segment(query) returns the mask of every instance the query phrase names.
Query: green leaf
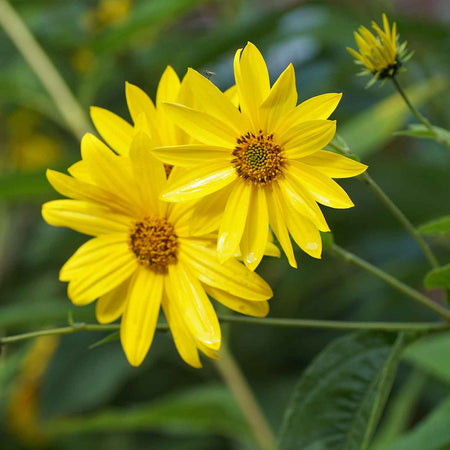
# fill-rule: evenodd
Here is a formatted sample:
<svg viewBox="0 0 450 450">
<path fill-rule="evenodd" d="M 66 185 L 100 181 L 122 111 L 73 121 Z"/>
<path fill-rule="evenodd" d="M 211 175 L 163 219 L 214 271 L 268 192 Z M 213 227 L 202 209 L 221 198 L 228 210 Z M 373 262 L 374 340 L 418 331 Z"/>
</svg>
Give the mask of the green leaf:
<svg viewBox="0 0 450 450">
<path fill-rule="evenodd" d="M 447 398 L 432 412 L 410 432 L 405 435 L 393 444 L 389 446 L 386 450 L 444 450 L 450 443 L 450 429 L 449 425 L 450 419 L 450 398 Z"/>
<path fill-rule="evenodd" d="M 169 432 L 202 433 L 220 434 L 237 438 L 249 438 L 248 427 L 232 397 L 224 386 L 204 385 L 164 397 L 147 404 L 129 408 L 114 409 L 93 414 L 55 420 L 44 424 L 52 435 L 77 434 L 83 434 L 95 432 L 111 432 L 143 430 L 147 432 L 153 430 Z"/>
<path fill-rule="evenodd" d="M 418 230 L 421 234 L 430 235 L 441 235 L 450 234 L 450 214 L 426 223 L 420 226 Z"/>
<path fill-rule="evenodd" d="M 425 277 L 424 284 L 427 289 L 440 288 L 450 289 L 450 264 L 431 270 Z"/>
<path fill-rule="evenodd" d="M 410 114 L 409 110 L 403 100 L 397 92 L 385 99 L 359 114 L 349 122 L 346 123 L 338 130 L 348 144 L 352 151 L 364 157 L 379 149 L 392 138 L 392 134 L 405 124 Z M 428 100 L 445 90 L 448 86 L 447 80 L 440 78 L 435 78 L 430 80 L 416 84 L 406 90 L 408 96 L 416 107 L 419 107 Z"/>
<path fill-rule="evenodd" d="M 300 449 L 305 450 L 359 450 L 366 449 L 379 419 L 392 385 L 404 344 L 403 335 L 396 336 L 387 333 L 359 332 L 336 340 L 321 352 L 302 376 L 289 406 L 286 412 L 280 436 L 280 450 Z"/>
<path fill-rule="evenodd" d="M 450 332 L 446 332 L 424 337 L 408 347 L 405 351 L 403 357 L 407 361 L 431 375 L 443 381 L 450 383 Z"/>
<path fill-rule="evenodd" d="M 424 138 L 436 140 L 436 135 L 441 140 L 445 142 L 450 146 L 450 131 L 436 126 L 432 126 L 434 133 L 427 127 L 422 124 L 411 124 L 407 130 L 403 130 L 395 132 L 395 135 L 399 135 L 420 138 Z"/>
</svg>

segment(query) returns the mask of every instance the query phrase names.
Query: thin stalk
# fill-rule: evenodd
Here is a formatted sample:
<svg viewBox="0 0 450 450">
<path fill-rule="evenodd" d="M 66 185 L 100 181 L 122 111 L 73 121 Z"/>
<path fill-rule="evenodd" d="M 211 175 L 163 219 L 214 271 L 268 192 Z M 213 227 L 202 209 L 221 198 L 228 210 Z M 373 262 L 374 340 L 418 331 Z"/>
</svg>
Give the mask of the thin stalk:
<svg viewBox="0 0 450 450">
<path fill-rule="evenodd" d="M 450 323 L 445 322 L 367 322 L 300 319 L 274 318 L 256 318 L 243 316 L 219 315 L 219 319 L 221 323 L 236 323 L 265 326 L 297 328 L 307 328 L 341 330 L 365 330 L 392 331 L 437 331 L 450 329 Z M 58 328 L 39 330 L 0 338 L 0 346 L 3 345 L 50 335 L 63 335 L 86 331 L 103 332 L 120 331 L 120 324 L 105 325 L 80 323 L 74 323 L 69 326 Z M 167 331 L 170 327 L 165 323 L 161 323 L 157 325 L 157 331 Z"/>
<path fill-rule="evenodd" d="M 365 270 L 400 292 L 401 292 L 439 315 L 446 320 L 450 322 L 450 310 L 436 303 L 418 291 L 410 287 L 394 277 L 352 253 L 334 244 L 330 251 L 341 258 L 345 261 L 361 268 Z"/>
<path fill-rule="evenodd" d="M 221 349 L 221 359 L 214 361 L 220 375 L 235 399 L 248 423 L 254 437 L 260 448 L 266 450 L 276 450 L 276 442 L 275 437 L 248 383 L 237 362 L 234 358 L 227 345 L 223 345 Z"/>
<path fill-rule="evenodd" d="M 59 110 L 69 129 L 77 139 L 81 139 L 84 134 L 92 129 L 83 110 L 58 71 L 36 40 L 26 25 L 11 5 L 5 0 L 0 0 L 0 24 L 6 33 L 21 53 L 26 61 L 37 76 Z"/>
<path fill-rule="evenodd" d="M 413 105 L 407 96 L 405 92 L 399 83 L 397 76 L 392 76 L 391 79 L 393 83 L 397 90 L 404 100 L 408 107 L 412 113 L 417 119 L 420 122 L 430 130 L 433 134 L 436 139 L 440 139 L 439 138 L 436 133 L 431 124 Z"/>
<path fill-rule="evenodd" d="M 424 254 L 433 268 L 439 267 L 439 262 L 426 242 L 414 226 L 404 214 L 377 183 L 373 179 L 366 171 L 358 177 L 369 186 L 394 216 L 404 227 L 416 241 L 421 248 Z M 330 146 L 341 153 L 350 154 L 348 150 L 330 142 Z"/>
<path fill-rule="evenodd" d="M 103 325 L 80 323 L 73 323 L 72 325 L 65 327 L 34 331 L 16 335 L 0 338 L 0 346 L 11 343 L 32 339 L 43 336 L 56 335 L 63 335 L 86 331 L 97 331 L 101 332 L 110 331 L 115 331 L 120 330 L 120 324 Z M 168 330 L 168 324 L 157 324 L 157 331 L 163 331 Z"/>
</svg>

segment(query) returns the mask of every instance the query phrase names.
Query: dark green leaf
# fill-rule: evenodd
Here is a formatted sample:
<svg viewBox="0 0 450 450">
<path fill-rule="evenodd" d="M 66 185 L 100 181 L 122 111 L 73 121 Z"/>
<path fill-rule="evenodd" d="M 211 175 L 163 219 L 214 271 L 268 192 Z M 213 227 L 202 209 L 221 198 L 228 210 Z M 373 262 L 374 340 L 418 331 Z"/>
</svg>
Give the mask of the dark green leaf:
<svg viewBox="0 0 450 450">
<path fill-rule="evenodd" d="M 403 347 L 403 335 L 396 337 L 390 334 L 367 332 L 359 332 L 339 339 L 330 344 L 313 362 L 302 376 L 286 413 L 280 436 L 280 450 L 296 449 L 309 450 L 359 450 L 366 449 L 383 409 L 393 381 Z"/>
<path fill-rule="evenodd" d="M 418 230 L 421 234 L 432 235 L 444 235 L 450 233 L 450 214 L 426 223 L 419 227 Z"/>
<path fill-rule="evenodd" d="M 424 284 L 427 289 L 440 288 L 450 289 L 450 264 L 431 270 L 425 277 Z"/>
</svg>

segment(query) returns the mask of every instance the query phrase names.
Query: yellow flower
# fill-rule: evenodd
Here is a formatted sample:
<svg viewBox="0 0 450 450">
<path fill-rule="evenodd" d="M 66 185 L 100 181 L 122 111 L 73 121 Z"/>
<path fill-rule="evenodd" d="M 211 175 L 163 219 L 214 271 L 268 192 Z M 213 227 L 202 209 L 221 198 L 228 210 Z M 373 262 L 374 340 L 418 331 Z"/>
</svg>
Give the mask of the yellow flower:
<svg viewBox="0 0 450 450">
<path fill-rule="evenodd" d="M 376 33 L 375 35 L 365 27 L 361 26 L 354 34 L 355 40 L 358 47 L 359 53 L 348 47 L 346 48 L 354 58 L 356 63 L 362 65 L 366 68 L 361 73 L 361 75 L 368 74 L 375 75 L 369 85 L 373 84 L 376 80 L 394 76 L 404 62 L 412 56 L 412 54 L 406 55 L 406 41 L 398 46 L 398 36 L 396 30 L 396 23 L 394 22 L 391 31 L 387 17 L 384 13 L 382 16 L 384 29 L 383 31 L 373 20 L 372 27 Z"/>
<path fill-rule="evenodd" d="M 226 261 L 240 249 L 245 263 L 253 270 L 263 257 L 270 226 L 277 237 L 292 266 L 296 266 L 290 235 L 305 252 L 316 258 L 321 257 L 321 239 L 319 231 L 330 231 L 317 202 L 335 208 L 348 208 L 354 205 L 345 192 L 332 178 L 352 177 L 363 172 L 367 166 L 337 154 L 321 150 L 334 136 L 336 123 L 327 119 L 339 102 L 342 94 L 325 94 L 310 99 L 297 106 L 297 95 L 293 65 L 289 65 L 271 89 L 267 68 L 262 56 L 254 44 L 248 43 L 246 47 L 237 51 L 234 63 L 235 76 L 241 109 L 236 108 L 227 97 L 208 80 L 197 72 L 190 69 L 186 77 L 196 99 L 197 107 L 191 108 L 181 104 L 166 104 L 166 111 L 177 124 L 201 144 L 194 144 L 155 148 L 151 152 L 164 162 L 189 169 L 183 175 L 169 180 L 169 186 L 162 196 L 166 201 L 175 202 L 197 199 L 212 193 L 226 197 L 226 206 L 220 224 L 217 247 L 221 261 Z"/>
<path fill-rule="evenodd" d="M 185 361 L 195 367 L 201 367 L 197 348 L 212 358 L 220 347 L 221 335 L 219 323 L 208 294 L 230 308 L 253 316 L 265 316 L 269 310 L 267 301 L 273 293 L 264 280 L 233 258 L 223 266 L 218 261 L 214 247 L 215 235 L 191 237 L 189 230 L 192 209 L 189 204 L 172 205 L 158 199 L 168 182 L 163 164 L 152 157 L 148 149 L 151 144 L 147 135 L 142 132 L 136 132 L 129 149 L 129 157 L 117 155 L 92 134 L 86 134 L 81 143 L 82 160 L 68 170 L 74 177 L 50 170 L 46 174 L 55 189 L 70 199 L 52 201 L 43 205 L 42 215 L 50 225 L 67 227 L 94 237 L 79 248 L 60 270 L 60 281 L 69 281 L 68 296 L 77 305 L 85 305 L 97 299 L 96 313 L 99 323 L 109 323 L 121 317 L 121 342 L 130 364 L 139 366 L 150 348 L 161 306 L 164 312 L 179 352 Z"/>
</svg>

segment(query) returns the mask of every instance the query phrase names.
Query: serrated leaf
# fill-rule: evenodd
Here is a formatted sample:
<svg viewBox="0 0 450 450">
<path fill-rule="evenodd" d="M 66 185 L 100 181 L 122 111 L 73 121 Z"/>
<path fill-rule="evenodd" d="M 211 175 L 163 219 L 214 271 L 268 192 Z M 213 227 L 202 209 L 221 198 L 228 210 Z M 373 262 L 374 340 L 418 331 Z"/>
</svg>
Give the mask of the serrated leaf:
<svg viewBox="0 0 450 450">
<path fill-rule="evenodd" d="M 359 450 L 366 449 L 383 409 L 395 375 L 404 343 L 402 334 L 397 337 L 391 334 L 368 332 L 358 332 L 336 340 L 323 350 L 308 368 L 301 378 L 284 418 L 279 441 L 279 450 L 301 449 L 306 450 Z"/>
<path fill-rule="evenodd" d="M 450 264 L 431 270 L 425 277 L 424 284 L 427 289 L 440 288 L 450 289 Z"/>
<path fill-rule="evenodd" d="M 398 440 L 393 445 L 388 446 L 386 450 L 445 450 L 450 443 L 450 429 L 449 425 L 450 419 L 450 398 L 447 398 L 421 422 L 411 431 Z"/>
<path fill-rule="evenodd" d="M 449 215 L 434 220 L 426 223 L 420 226 L 418 230 L 421 234 L 432 235 L 441 235 L 450 234 L 450 215 Z"/>
</svg>

